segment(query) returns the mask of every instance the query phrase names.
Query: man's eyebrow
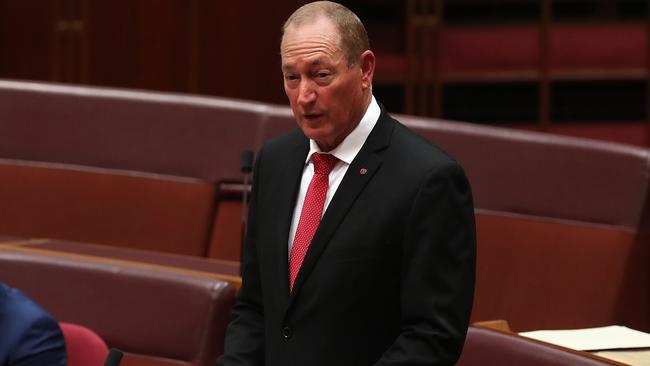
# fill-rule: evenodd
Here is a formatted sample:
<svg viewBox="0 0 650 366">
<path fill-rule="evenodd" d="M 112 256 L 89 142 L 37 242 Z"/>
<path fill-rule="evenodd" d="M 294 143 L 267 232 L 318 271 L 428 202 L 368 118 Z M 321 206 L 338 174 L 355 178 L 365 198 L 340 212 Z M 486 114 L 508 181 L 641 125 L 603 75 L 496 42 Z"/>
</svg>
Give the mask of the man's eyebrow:
<svg viewBox="0 0 650 366">
<path fill-rule="evenodd" d="M 309 66 L 312 67 L 317 66 L 330 65 L 331 63 L 321 57 L 317 57 L 309 62 Z M 281 70 L 284 71 L 292 70 L 296 69 L 296 65 L 292 64 L 283 64 L 285 63 L 281 64 Z"/>
<path fill-rule="evenodd" d="M 281 66 L 282 71 L 286 71 L 295 69 L 295 66 L 291 65 L 283 64 Z"/>
<path fill-rule="evenodd" d="M 310 65 L 313 66 L 318 66 L 329 65 L 332 63 L 325 60 L 323 58 L 319 57 L 310 62 Z"/>
</svg>

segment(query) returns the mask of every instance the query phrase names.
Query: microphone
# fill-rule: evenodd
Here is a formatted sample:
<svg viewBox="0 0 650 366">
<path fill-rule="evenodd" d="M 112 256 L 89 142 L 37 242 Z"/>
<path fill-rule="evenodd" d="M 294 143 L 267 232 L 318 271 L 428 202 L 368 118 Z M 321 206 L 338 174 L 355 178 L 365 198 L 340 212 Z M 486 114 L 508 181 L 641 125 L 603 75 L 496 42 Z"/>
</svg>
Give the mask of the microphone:
<svg viewBox="0 0 650 366">
<path fill-rule="evenodd" d="M 123 356 L 123 353 L 119 350 L 114 348 L 110 349 L 110 350 L 106 360 L 104 364 L 104 366 L 118 366 Z"/>
<path fill-rule="evenodd" d="M 246 233 L 247 225 L 247 209 L 249 186 L 248 180 L 253 168 L 254 155 L 253 151 L 249 150 L 244 150 L 241 155 L 240 166 L 240 170 L 243 176 L 242 202 L 241 209 L 242 207 L 241 226 L 241 235 L 240 258 L 240 262 L 241 262 Z"/>
<path fill-rule="evenodd" d="M 254 153 L 250 150 L 246 150 L 242 152 L 241 157 L 240 167 L 241 173 L 245 175 L 250 173 L 252 172 Z"/>
</svg>

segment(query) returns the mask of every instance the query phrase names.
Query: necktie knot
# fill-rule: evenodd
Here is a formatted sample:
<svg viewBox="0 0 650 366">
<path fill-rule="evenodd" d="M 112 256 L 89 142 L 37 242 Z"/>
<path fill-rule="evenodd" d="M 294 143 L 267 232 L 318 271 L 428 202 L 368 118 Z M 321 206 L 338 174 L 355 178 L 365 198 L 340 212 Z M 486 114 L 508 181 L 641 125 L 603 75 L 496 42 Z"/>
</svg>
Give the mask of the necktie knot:
<svg viewBox="0 0 650 366">
<path fill-rule="evenodd" d="M 314 165 L 314 173 L 322 175 L 329 175 L 329 174 L 338 160 L 336 157 L 330 154 L 314 153 L 312 156 L 312 161 Z"/>
</svg>

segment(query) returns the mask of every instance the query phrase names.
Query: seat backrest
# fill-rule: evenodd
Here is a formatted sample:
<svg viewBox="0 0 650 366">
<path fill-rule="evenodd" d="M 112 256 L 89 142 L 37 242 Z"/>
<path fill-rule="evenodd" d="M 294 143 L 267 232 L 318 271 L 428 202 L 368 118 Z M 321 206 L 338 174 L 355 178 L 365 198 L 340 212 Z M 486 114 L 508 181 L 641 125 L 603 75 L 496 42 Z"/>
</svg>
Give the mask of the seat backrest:
<svg viewBox="0 0 650 366">
<path fill-rule="evenodd" d="M 67 366 L 103 366 L 108 354 L 108 348 L 105 342 L 93 331 L 86 327 L 76 324 L 61 322 L 59 325 L 65 338 L 68 361 Z"/>
<path fill-rule="evenodd" d="M 478 274 L 473 320 L 506 318 L 516 330 L 567 327 L 585 327 L 614 323 L 650 330 L 650 275 L 647 263 L 650 253 L 650 224 L 648 182 L 650 175 L 650 150 L 621 145 L 471 124 L 404 116 L 396 116 L 403 123 L 449 152 L 464 166 L 473 188 L 478 228 Z M 0 81 L 0 157 L 59 162 L 178 175 L 214 182 L 239 180 L 238 160 L 242 149 L 258 149 L 265 140 L 296 127 L 289 108 L 259 103 L 151 92 L 146 93 L 114 89 Z M 221 239 L 235 241 L 240 237 L 237 202 L 220 201 L 217 215 L 204 226 L 203 220 L 188 220 L 186 224 L 198 223 L 202 239 L 190 238 L 186 253 L 234 259 L 238 252 L 237 246 L 222 247 Z M 48 200 L 40 200 L 29 213 L 29 218 L 38 218 L 56 228 L 62 227 L 55 207 L 39 211 Z M 121 236 L 125 230 L 110 242 L 147 249 L 157 249 L 176 235 L 169 235 L 153 246 L 142 246 L 143 237 L 126 244 Z M 2 225 L 16 219 L 9 210 L 8 220 L 0 219 L 0 233 L 21 236 L 43 236 L 42 232 L 13 232 L 5 230 Z M 22 205 L 33 201 L 30 195 L 16 196 L 10 193 L 0 199 L 6 211 L 8 202 L 18 202 Z M 67 239 L 101 242 L 89 236 L 67 237 Z M 168 218 L 184 219 L 183 212 L 170 212 Z M 20 187 L 22 181 L 14 179 L 0 182 Z M 79 179 L 74 188 L 81 193 L 84 186 Z M 2 177 L 18 177 L 15 169 Z M 22 225 L 31 225 L 23 214 Z M 174 205 L 190 202 L 179 199 Z M 199 211 L 209 211 L 198 203 Z M 202 190 L 201 195 L 215 194 Z M 555 306 L 547 306 L 551 298 Z"/>
<path fill-rule="evenodd" d="M 50 312 L 59 321 L 83 325 L 95 331 L 111 347 L 149 359 L 166 359 L 165 364 L 204 366 L 213 365 L 216 359 L 222 352 L 229 311 L 234 302 L 235 288 L 219 276 L 192 270 L 131 261 L 60 252 L 23 246 L 6 244 L 0 246 L 0 281 L 21 289 Z"/>
<path fill-rule="evenodd" d="M 0 158 L 53 162 L 199 178 L 215 182 L 240 178 L 239 167 L 240 155 L 243 150 L 255 150 L 259 144 L 260 125 L 266 119 L 267 104 L 222 98 L 202 97 L 168 93 L 148 92 L 109 88 L 76 86 L 0 80 Z"/>
<path fill-rule="evenodd" d="M 222 183 L 218 185 L 218 197 L 215 209 L 215 215 L 213 223 L 208 256 L 210 258 L 232 261 L 240 261 L 242 248 L 242 229 L 243 225 L 242 210 L 242 199 L 244 184 Z"/>
<path fill-rule="evenodd" d="M 407 116 L 399 116 L 400 121 L 453 155 L 464 167 L 472 186 L 476 207 L 480 209 L 620 227 L 635 230 L 639 225 L 642 214 L 646 207 L 645 198 L 648 192 L 648 175 L 650 164 L 650 150 L 641 148 L 591 140 L 457 122 L 437 120 Z"/>
<path fill-rule="evenodd" d="M 575 138 L 456 122 L 401 116 L 400 121 L 449 152 L 464 166 L 473 189 L 477 227 L 477 284 L 472 321 L 507 319 L 514 329 L 521 330 L 588 327 L 610 324 L 624 324 L 634 328 L 650 329 L 650 320 L 647 309 L 650 304 L 650 275 L 647 264 L 650 255 L 648 234 L 650 153 L 647 149 Z"/>
<path fill-rule="evenodd" d="M 23 237 L 44 237 L 97 243 L 199 256 L 204 256 L 207 250 L 212 225 L 215 195 L 215 187 L 212 183 L 197 179 L 110 169 L 93 168 L 51 163 L 40 163 L 0 159 L 0 203 L 0 232 Z"/>
<path fill-rule="evenodd" d="M 171 254 L 157 251 L 119 247 L 111 245 L 100 245 L 92 243 L 64 241 L 55 239 L 27 239 L 9 238 L 4 240 L 0 237 L 0 247 L 5 243 L 12 245 L 47 251 L 58 252 L 65 254 L 80 255 L 94 257 L 110 258 L 118 260 L 122 260 L 157 266 L 162 266 L 220 275 L 238 289 L 241 284 L 239 261 L 233 261 L 193 256 Z"/>
<path fill-rule="evenodd" d="M 583 352 L 574 351 L 505 332 L 475 327 L 470 327 L 467 336 L 463 350 L 457 365 L 462 366 L 481 366 L 485 365 L 518 366 L 522 365 L 531 366 L 575 366 L 620 365 L 619 363 L 611 361 Z"/>
</svg>

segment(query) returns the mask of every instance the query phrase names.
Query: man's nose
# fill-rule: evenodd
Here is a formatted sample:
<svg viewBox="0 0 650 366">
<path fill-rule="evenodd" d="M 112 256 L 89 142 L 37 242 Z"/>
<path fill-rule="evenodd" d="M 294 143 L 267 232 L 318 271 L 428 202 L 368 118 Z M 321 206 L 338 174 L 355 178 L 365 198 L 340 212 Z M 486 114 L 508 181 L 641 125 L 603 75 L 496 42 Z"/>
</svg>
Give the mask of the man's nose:
<svg viewBox="0 0 650 366">
<path fill-rule="evenodd" d="M 316 90 L 313 84 L 309 81 L 301 82 L 299 92 L 298 99 L 298 103 L 302 105 L 309 104 L 315 102 L 317 95 Z"/>
</svg>

